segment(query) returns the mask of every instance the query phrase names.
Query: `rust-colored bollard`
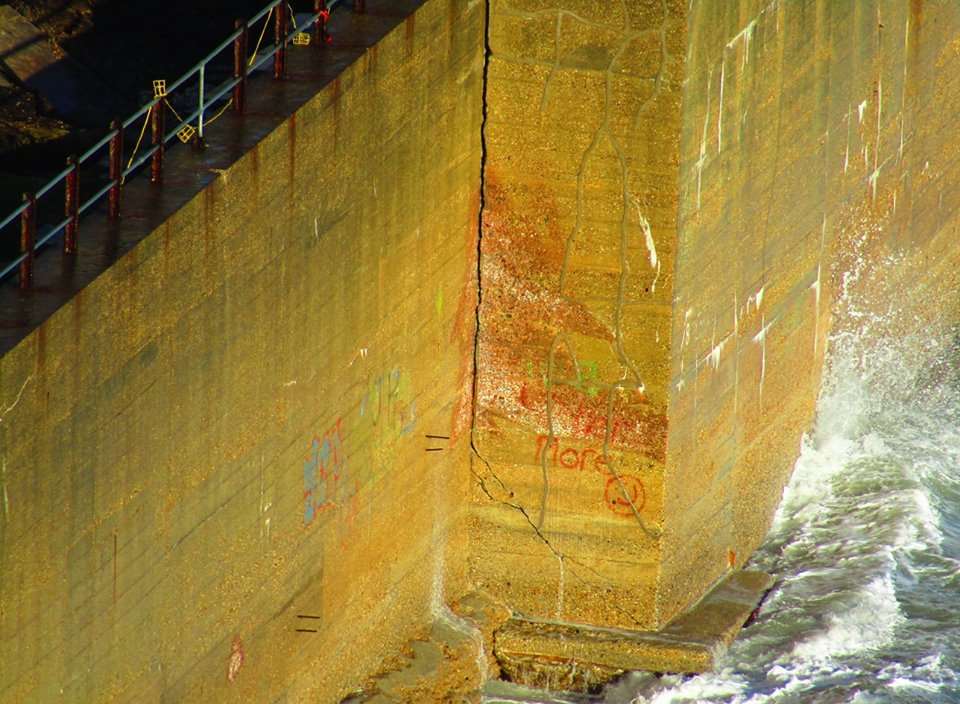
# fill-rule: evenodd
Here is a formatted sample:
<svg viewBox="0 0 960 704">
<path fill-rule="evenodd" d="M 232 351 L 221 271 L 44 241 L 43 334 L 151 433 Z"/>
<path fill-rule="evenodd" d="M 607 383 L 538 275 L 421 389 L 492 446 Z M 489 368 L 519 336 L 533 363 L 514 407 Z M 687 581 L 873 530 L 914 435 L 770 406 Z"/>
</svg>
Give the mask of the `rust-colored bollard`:
<svg viewBox="0 0 960 704">
<path fill-rule="evenodd" d="M 275 30 L 275 41 L 276 51 L 274 55 L 274 79 L 281 79 L 285 76 L 286 66 L 286 25 L 287 19 L 286 4 L 285 0 L 282 0 L 276 7 Z"/>
<path fill-rule="evenodd" d="M 156 148 L 152 156 L 151 167 L 151 183 L 160 183 L 162 178 L 162 171 L 164 148 L 163 134 L 164 130 L 164 106 L 163 99 L 159 98 L 155 103 L 151 109 L 151 121 L 152 145 Z"/>
<path fill-rule="evenodd" d="M 234 78 L 240 81 L 233 87 L 233 107 L 236 112 L 242 114 L 245 108 L 245 103 L 247 76 L 247 30 L 245 22 L 238 18 L 235 22 L 235 29 L 240 30 L 240 34 L 234 41 Z"/>
<path fill-rule="evenodd" d="M 121 120 L 114 120 L 111 124 L 111 129 L 114 133 L 109 144 L 109 177 L 112 183 L 108 196 L 108 216 L 112 219 L 118 219 L 120 207 L 122 172 L 123 146 L 123 132 Z"/>
<path fill-rule="evenodd" d="M 21 227 L 20 250 L 22 255 L 26 255 L 19 268 L 19 289 L 28 289 L 32 282 L 34 247 L 36 232 L 36 198 L 33 194 L 24 193 L 23 198 L 26 208 L 21 215 Z"/>
<path fill-rule="evenodd" d="M 63 245 L 63 251 L 66 255 L 75 253 L 77 248 L 77 236 L 79 213 L 79 170 L 75 156 L 69 156 L 66 163 L 71 169 L 65 179 L 65 216 L 69 219 L 65 227 Z"/>
<path fill-rule="evenodd" d="M 366 12 L 366 0 L 354 0 L 354 10 L 356 13 L 363 14 Z"/>
<path fill-rule="evenodd" d="M 316 47 L 321 48 L 326 44 L 330 43 L 329 35 L 327 31 L 327 23 L 329 19 L 329 10 L 327 6 L 326 0 L 315 0 L 314 5 L 314 13 L 318 16 L 314 24 L 314 36 L 313 40 Z"/>
</svg>

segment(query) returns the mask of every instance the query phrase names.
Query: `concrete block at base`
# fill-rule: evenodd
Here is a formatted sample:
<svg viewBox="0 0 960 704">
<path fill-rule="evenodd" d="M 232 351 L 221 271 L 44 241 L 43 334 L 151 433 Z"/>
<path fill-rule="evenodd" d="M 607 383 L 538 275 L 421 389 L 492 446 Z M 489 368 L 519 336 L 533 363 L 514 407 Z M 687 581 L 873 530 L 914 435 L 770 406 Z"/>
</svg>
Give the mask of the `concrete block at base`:
<svg viewBox="0 0 960 704">
<path fill-rule="evenodd" d="M 595 628 L 570 624 L 555 624 L 512 619 L 495 634 L 495 653 L 506 676 L 515 683 L 561 691 L 591 691 L 630 670 L 681 673 L 698 673 L 712 669 L 717 658 L 728 646 L 772 586 L 774 579 L 765 573 L 754 571 L 737 571 L 728 576 L 694 607 L 660 631 L 648 632 Z"/>
<path fill-rule="evenodd" d="M 498 664 L 485 645 L 493 640 L 493 633 L 509 619 L 510 612 L 486 594 L 479 592 L 470 592 L 454 602 L 451 607 L 435 606 L 434 621 L 422 637 L 407 644 L 401 656 L 385 663 L 383 671 L 368 681 L 363 689 L 344 700 L 341 704 L 386 704 L 390 702 L 448 702 L 458 704 L 479 702 L 484 679 L 495 679 L 499 674 Z"/>
</svg>

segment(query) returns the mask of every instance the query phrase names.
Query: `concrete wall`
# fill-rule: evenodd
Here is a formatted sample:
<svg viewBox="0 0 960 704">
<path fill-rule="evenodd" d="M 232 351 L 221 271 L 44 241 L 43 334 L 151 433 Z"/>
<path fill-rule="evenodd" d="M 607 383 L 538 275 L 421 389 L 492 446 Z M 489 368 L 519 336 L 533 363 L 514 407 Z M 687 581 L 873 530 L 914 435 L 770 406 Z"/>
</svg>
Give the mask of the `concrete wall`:
<svg viewBox="0 0 960 704">
<path fill-rule="evenodd" d="M 764 537 L 813 415 L 829 334 L 838 325 L 861 325 L 846 316 L 837 291 L 860 287 L 880 308 L 901 307 L 897 320 L 911 326 L 942 325 L 956 319 L 956 242 L 957 142 L 949 136 L 960 90 L 955 80 L 960 10 L 948 3 L 809 0 L 594 3 L 571 0 L 496 0 L 491 2 L 476 440 L 481 488 L 474 493 L 472 575 L 528 618 L 641 628 L 660 627 L 698 599 L 724 575 L 743 564 Z"/>
<path fill-rule="evenodd" d="M 0 544 L 0 701 L 330 701 L 360 682 L 429 620 L 430 604 L 463 581 L 462 569 L 445 567 L 445 534 L 466 499 L 479 191 L 483 5 L 429 0 L 402 25 L 0 361 L 2 455 Z M 426 452 L 426 433 L 447 436 L 441 452 Z"/>
<path fill-rule="evenodd" d="M 839 293 L 855 288 L 901 306 L 910 326 L 942 325 L 957 318 L 960 145 L 951 128 L 960 107 L 960 7 L 931 1 L 631 0 L 490 0 L 484 176 L 480 183 L 484 2 L 428 0 L 410 19 L 0 361 L 0 663 L 1 700 L 139 701 L 328 701 L 344 693 L 420 632 L 444 599 L 480 587 L 528 619 L 645 629 L 660 628 L 748 558 L 764 536 L 812 415 L 829 332 L 848 323 Z M 483 204 L 477 347 L 477 227 Z"/>
<path fill-rule="evenodd" d="M 686 40 L 685 3 L 637 0 L 613 3 L 572 0 L 494 0 L 490 3 L 483 239 L 475 470 L 483 484 L 474 494 L 471 573 L 482 587 L 498 595 L 525 617 L 647 629 L 659 625 L 654 599 L 659 567 L 670 372 L 670 327 L 677 218 L 681 80 Z"/>
<path fill-rule="evenodd" d="M 669 615 L 689 604 L 732 565 L 740 565 L 763 539 L 812 417 L 829 332 L 840 326 L 864 328 L 864 318 L 848 319 L 839 293 L 856 288 L 862 301 L 872 301 L 887 320 L 874 331 L 878 336 L 920 330 L 936 338 L 933 327 L 956 321 L 960 250 L 957 230 L 960 199 L 960 147 L 953 130 L 960 99 L 960 7 L 953 3 L 893 0 L 699 1 L 691 5 L 687 78 L 683 94 L 680 231 L 676 273 L 669 439 L 660 610 Z"/>
</svg>

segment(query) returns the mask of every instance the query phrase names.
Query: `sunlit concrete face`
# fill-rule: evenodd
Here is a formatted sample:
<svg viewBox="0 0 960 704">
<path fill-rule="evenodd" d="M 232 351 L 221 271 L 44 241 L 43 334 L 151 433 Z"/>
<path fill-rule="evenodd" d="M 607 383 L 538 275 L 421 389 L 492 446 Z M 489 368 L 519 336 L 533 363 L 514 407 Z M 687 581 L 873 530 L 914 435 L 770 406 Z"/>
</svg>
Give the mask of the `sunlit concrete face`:
<svg viewBox="0 0 960 704">
<path fill-rule="evenodd" d="M 140 243 L 0 360 L 0 700 L 160 700 L 263 701 L 334 700 L 397 658 L 434 621 L 456 628 L 466 664 L 449 676 L 474 689 L 494 653 L 531 678 L 561 676 L 575 653 L 601 678 L 644 662 L 659 670 L 708 668 L 716 649 L 700 635 L 732 636 L 768 580 L 739 573 L 703 603 L 723 619 L 687 610 L 745 561 L 763 538 L 812 416 L 830 332 L 860 323 L 844 317 L 841 294 L 852 287 L 880 291 L 877 300 L 900 301 L 914 325 L 943 327 L 958 319 L 960 148 L 953 121 L 960 108 L 960 6 L 925 2 L 590 0 L 427 0 L 407 19 Z M 496 613 L 475 633 L 452 615 L 472 599 Z M 667 632 L 592 639 L 575 624 Z M 681 630 L 697 648 L 661 647 Z M 370 1 L 370 22 L 386 16 L 387 0 Z"/>
<path fill-rule="evenodd" d="M 466 487 L 479 193 L 483 15 L 480 5 L 428 1 L 404 22 L 389 6 L 370 1 L 368 24 L 397 23 L 393 31 L 222 173 L 173 216 L 1 359 L 3 451 L 0 541 L 0 701 L 335 701 L 422 631 L 432 608 L 448 592 L 463 591 L 461 569 L 444 551 Z M 292 50 L 291 74 L 340 57 L 311 48 Z M 250 90 L 268 91 L 280 103 L 286 90 L 304 90 L 298 78 L 288 85 L 253 82 Z M 192 173 L 177 173 L 168 160 L 167 188 L 193 182 Z M 254 121 L 274 107 L 253 96 L 249 107 Z M 208 140 L 234 123 L 229 116 L 209 129 Z M 123 206 L 132 219 L 139 205 L 130 197 Z"/>
<path fill-rule="evenodd" d="M 488 74 L 476 442 L 480 458 L 473 464 L 484 485 L 474 493 L 474 536 L 471 572 L 483 588 L 494 591 L 527 617 L 651 629 L 661 623 L 654 601 L 660 560 L 669 399 L 671 313 L 676 244 L 680 100 L 686 27 L 683 3 L 641 2 L 611 3 L 502 1 L 491 2 Z"/>
<path fill-rule="evenodd" d="M 660 610 L 669 615 L 692 601 L 733 564 L 743 564 L 764 537 L 799 449 L 799 438 L 810 426 L 831 331 L 858 329 L 858 335 L 899 336 L 911 330 L 889 327 L 904 322 L 931 330 L 930 339 L 957 320 L 958 263 L 957 208 L 960 203 L 959 146 L 950 128 L 960 97 L 958 81 L 960 8 L 950 3 L 912 2 L 717 2 L 692 2 L 681 139 L 680 226 L 674 296 L 671 403 Z M 877 318 L 847 317 L 843 298 L 855 292 L 878 303 Z"/>
<path fill-rule="evenodd" d="M 955 81 L 957 9 L 923 2 L 642 2 L 608 3 L 502 0 L 491 3 L 476 434 L 482 488 L 474 493 L 472 575 L 528 618 L 641 628 L 657 628 L 684 610 L 733 568 L 741 566 L 764 537 L 813 413 L 830 330 L 849 324 L 837 304 L 839 285 L 881 288 L 876 300 L 894 300 L 902 287 L 919 319 L 938 326 L 956 318 L 948 293 L 956 290 L 958 249 L 950 244 L 956 204 L 956 147 L 945 120 L 960 95 Z M 857 280 L 844 272 L 870 270 Z"/>
</svg>

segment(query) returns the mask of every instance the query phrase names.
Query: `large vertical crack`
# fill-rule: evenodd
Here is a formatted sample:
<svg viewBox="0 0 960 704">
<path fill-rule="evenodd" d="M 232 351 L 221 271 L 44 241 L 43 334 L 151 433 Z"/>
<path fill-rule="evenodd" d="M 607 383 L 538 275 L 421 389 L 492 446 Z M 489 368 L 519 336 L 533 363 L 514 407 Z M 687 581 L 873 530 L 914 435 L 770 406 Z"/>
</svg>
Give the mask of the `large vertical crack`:
<svg viewBox="0 0 960 704">
<path fill-rule="evenodd" d="M 477 296 L 475 308 L 470 437 L 471 462 L 470 471 L 482 493 L 490 500 L 517 511 L 536 536 L 560 563 L 562 573 L 566 564 L 573 578 L 589 587 L 592 583 L 578 571 L 582 570 L 605 584 L 614 585 L 609 579 L 594 568 L 562 552 L 547 536 L 543 530 L 546 497 L 549 491 L 545 468 L 543 493 L 538 520 L 534 519 L 524 506 L 514 500 L 514 494 L 497 475 L 491 464 L 479 451 L 476 432 L 479 402 L 479 380 L 481 313 L 483 302 L 483 251 L 484 219 L 486 204 L 487 129 L 488 117 L 488 86 L 490 62 L 492 55 L 490 40 L 491 12 L 492 0 L 484 0 L 484 54 L 482 74 L 480 144 L 479 205 L 477 217 L 476 264 L 476 278 Z M 576 355 L 568 341 L 559 336 L 551 346 L 547 399 L 550 405 L 550 381 L 552 377 L 553 358 L 559 343 L 566 344 L 573 358 L 579 378 L 579 366 L 576 361 Z M 645 623 L 611 595 L 609 605 L 625 618 L 642 627 Z M 486 481 L 490 477 L 499 486 L 502 495 L 498 497 Z M 482 474 L 474 466 L 474 458 L 484 465 L 485 470 Z M 559 600 L 557 617 L 562 615 L 562 595 Z M 552 424 L 548 407 L 548 425 L 552 437 Z M 608 418 L 606 436 L 610 435 Z M 565 264 L 560 277 L 565 274 Z M 641 519 L 641 526 L 648 531 Z"/>
<path fill-rule="evenodd" d="M 475 321 L 473 355 L 470 442 L 472 453 L 479 457 L 479 453 L 476 443 L 476 431 L 479 377 L 480 320 L 483 297 L 482 245 L 486 192 L 486 171 L 487 151 L 486 136 L 488 113 L 487 95 L 489 67 L 491 54 L 490 39 L 490 8 L 491 0 L 484 0 L 483 5 L 484 18 L 483 35 L 483 63 L 481 81 L 481 104 L 479 186 L 479 204 L 477 216 L 476 259 L 476 285 L 477 295 L 475 311 Z"/>
</svg>

